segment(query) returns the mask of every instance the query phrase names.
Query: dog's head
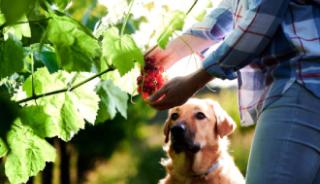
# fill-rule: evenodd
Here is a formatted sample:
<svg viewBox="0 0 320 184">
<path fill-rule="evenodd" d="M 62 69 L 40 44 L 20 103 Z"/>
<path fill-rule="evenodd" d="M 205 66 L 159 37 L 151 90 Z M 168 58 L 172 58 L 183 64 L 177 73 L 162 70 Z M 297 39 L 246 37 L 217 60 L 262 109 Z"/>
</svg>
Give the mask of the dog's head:
<svg viewBox="0 0 320 184">
<path fill-rule="evenodd" d="M 217 145 L 220 139 L 232 133 L 235 129 L 236 125 L 232 118 L 227 114 L 217 102 L 210 100 L 190 99 L 188 102 L 181 106 L 170 109 L 164 128 L 165 140 L 166 143 L 170 141 L 169 145 L 171 150 L 173 150 L 174 154 L 185 153 L 189 155 L 194 155 L 195 162 L 198 158 L 198 166 L 193 163 L 193 167 L 196 167 L 207 164 L 202 164 L 202 161 L 199 160 L 206 151 L 208 154 L 213 152 L 213 147 Z"/>
</svg>

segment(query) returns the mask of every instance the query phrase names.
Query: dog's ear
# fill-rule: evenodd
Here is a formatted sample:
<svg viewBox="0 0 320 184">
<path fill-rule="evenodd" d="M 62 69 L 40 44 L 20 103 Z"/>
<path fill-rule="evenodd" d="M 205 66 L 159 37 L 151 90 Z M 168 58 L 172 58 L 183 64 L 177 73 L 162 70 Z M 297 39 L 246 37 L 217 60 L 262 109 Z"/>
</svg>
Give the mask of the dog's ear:
<svg viewBox="0 0 320 184">
<path fill-rule="evenodd" d="M 216 126 L 217 133 L 222 139 L 222 137 L 230 135 L 234 131 L 236 127 L 236 123 L 234 121 L 226 111 L 221 107 L 219 103 L 210 100 L 210 104 L 212 105 L 214 113 L 215 113 L 216 120 L 217 125 Z"/>
<path fill-rule="evenodd" d="M 168 117 L 164 125 L 164 129 L 163 129 L 165 137 L 165 143 L 168 143 L 169 139 L 170 127 L 170 117 L 168 114 Z"/>
</svg>

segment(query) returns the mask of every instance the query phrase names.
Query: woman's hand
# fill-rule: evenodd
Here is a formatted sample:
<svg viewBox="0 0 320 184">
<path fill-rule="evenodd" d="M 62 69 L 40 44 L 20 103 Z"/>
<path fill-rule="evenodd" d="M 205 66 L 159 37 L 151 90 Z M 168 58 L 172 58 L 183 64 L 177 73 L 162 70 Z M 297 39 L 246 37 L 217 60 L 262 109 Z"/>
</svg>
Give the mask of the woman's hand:
<svg viewBox="0 0 320 184">
<path fill-rule="evenodd" d="M 214 78 L 206 72 L 206 71 L 202 69 L 194 73 L 184 77 L 178 77 L 171 80 L 166 84 L 158 91 L 153 95 L 149 98 L 149 104 L 153 107 L 159 110 L 163 110 L 167 109 L 184 104 L 194 93 L 202 87 L 208 82 Z"/>
</svg>

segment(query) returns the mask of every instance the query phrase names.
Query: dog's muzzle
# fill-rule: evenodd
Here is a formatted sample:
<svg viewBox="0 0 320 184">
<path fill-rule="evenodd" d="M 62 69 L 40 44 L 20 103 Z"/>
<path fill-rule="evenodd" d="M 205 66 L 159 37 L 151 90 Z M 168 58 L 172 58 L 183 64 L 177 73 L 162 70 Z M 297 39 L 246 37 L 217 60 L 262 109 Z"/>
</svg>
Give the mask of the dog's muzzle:
<svg viewBox="0 0 320 184">
<path fill-rule="evenodd" d="M 190 134 L 187 129 L 186 125 L 184 123 L 180 123 L 171 127 L 170 132 L 171 130 L 171 142 L 173 149 L 176 153 L 179 153 L 184 151 L 193 153 L 197 153 L 201 148 L 200 144 L 194 142 L 191 137 Z"/>
</svg>

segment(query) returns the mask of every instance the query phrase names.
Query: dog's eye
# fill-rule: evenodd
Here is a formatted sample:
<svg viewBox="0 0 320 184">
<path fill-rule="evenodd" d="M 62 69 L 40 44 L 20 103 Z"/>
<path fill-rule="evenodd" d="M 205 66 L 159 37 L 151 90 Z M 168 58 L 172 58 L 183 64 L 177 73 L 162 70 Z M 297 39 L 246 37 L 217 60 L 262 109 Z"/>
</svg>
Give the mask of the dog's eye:
<svg viewBox="0 0 320 184">
<path fill-rule="evenodd" d="M 179 118 L 179 114 L 178 113 L 175 113 L 171 114 L 171 115 L 170 119 L 175 121 L 176 120 Z"/>
<path fill-rule="evenodd" d="M 205 114 L 201 112 L 197 112 L 195 116 L 197 118 L 195 119 L 201 120 L 206 118 Z"/>
</svg>

